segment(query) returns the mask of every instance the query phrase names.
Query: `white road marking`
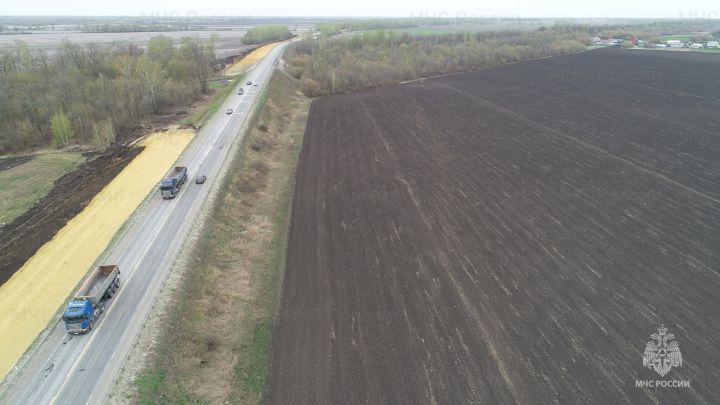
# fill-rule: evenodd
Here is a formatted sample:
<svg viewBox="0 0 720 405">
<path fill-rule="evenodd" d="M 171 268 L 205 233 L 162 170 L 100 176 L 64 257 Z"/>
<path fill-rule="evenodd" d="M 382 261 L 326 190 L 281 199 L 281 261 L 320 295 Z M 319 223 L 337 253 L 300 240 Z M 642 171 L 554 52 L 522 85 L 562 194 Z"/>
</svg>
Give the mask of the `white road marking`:
<svg viewBox="0 0 720 405">
<path fill-rule="evenodd" d="M 168 220 L 182 197 L 183 193 L 176 199 L 169 204 L 164 202 L 164 206 L 170 206 L 168 210 L 164 212 L 157 212 L 162 210 L 161 205 L 156 202 L 147 204 L 139 213 L 133 215 L 135 219 L 145 217 L 150 220 L 143 223 L 135 223 L 128 228 L 128 232 L 121 238 L 126 238 L 131 232 L 135 232 L 136 236 L 149 226 L 157 228 L 157 231 L 148 242 L 145 236 L 139 243 L 134 243 L 133 239 L 119 243 L 117 247 L 122 250 L 119 256 L 115 253 L 107 253 L 111 257 L 122 258 L 128 256 L 129 261 L 133 265 L 127 264 L 128 272 L 128 277 L 123 284 L 128 284 L 139 271 L 138 267 L 141 262 L 146 259 L 149 249 L 155 245 L 160 234 L 160 230 L 167 224 Z M 228 119 L 223 119 L 222 114 L 216 114 L 210 121 L 206 127 L 207 132 L 200 137 L 196 137 L 197 141 L 180 154 L 178 161 L 188 156 L 190 161 L 185 163 L 189 169 L 191 165 L 198 164 L 198 168 L 204 164 L 214 162 L 205 162 L 210 151 L 221 142 L 228 142 L 225 132 L 230 124 Z M 89 337 L 90 338 L 77 343 L 84 345 L 79 354 L 64 377 L 55 373 L 56 378 L 64 378 L 59 388 L 53 396 L 50 402 L 52 404 L 56 403 L 69 380 L 77 370 L 80 361 L 87 361 L 96 362 L 98 359 L 84 359 L 84 357 L 97 336 L 103 329 L 105 318 L 110 319 L 111 315 L 118 312 L 113 312 L 118 305 L 110 305 L 107 313 L 100 320 Z M 259 64 L 252 66 L 258 69 L 259 76 L 267 77 L 272 71 L 271 67 L 274 64 L 269 64 L 266 59 Z M 254 102 L 257 98 L 257 92 L 263 87 L 255 87 L 244 94 L 239 103 L 249 103 Z M 119 310 L 120 312 L 132 310 L 131 322 L 128 324 L 133 326 L 133 322 L 139 315 L 139 311 L 127 307 L 128 302 Z M 230 142 L 234 142 L 234 134 L 244 127 L 248 123 L 244 121 L 233 120 L 233 127 L 240 123 L 239 129 L 230 134 Z M 62 346 L 65 341 L 66 334 L 63 334 L 55 349 L 50 355 L 50 361 L 55 356 L 59 355 L 58 348 Z M 111 304 L 115 304 L 115 298 L 120 299 L 128 288 L 123 288 L 113 299 Z M 253 106 L 241 106 L 237 106 L 245 111 L 234 112 L 240 115 L 249 111 Z M 171 243 L 172 248 L 183 242 L 184 238 L 175 238 Z M 96 390 L 105 388 L 94 385 L 89 401 L 91 401 L 95 394 Z M 114 359 L 120 343 L 119 342 L 111 355 L 110 359 Z M 212 145 L 207 150 L 206 148 L 201 158 L 201 154 L 208 143 Z M 47 393 L 34 389 L 33 392 L 47 395 Z M 57 382 L 50 383 L 46 379 L 46 383 L 57 387 Z M 105 367 L 101 375 L 106 376 L 107 367 Z M 193 200 L 190 210 L 196 205 L 196 201 Z M 181 223 L 179 229 L 184 229 L 186 224 Z M 34 383 L 30 382 L 28 389 L 32 389 Z M 149 283 L 153 283 L 156 278 L 155 274 Z M 81 348 L 75 347 L 71 352 L 75 352 Z M 146 290 L 144 296 L 150 294 L 150 290 Z M 224 143 L 217 149 L 224 149 Z M 142 249 L 138 254 L 134 251 Z M 87 377 L 77 377 L 82 380 Z M 226 108 L 231 104 L 229 103 L 225 105 Z M 276 51 L 269 55 L 277 54 Z M 211 168 L 217 168 L 215 164 Z M 145 244 L 145 248 L 142 250 L 143 244 Z M 126 335 L 127 329 L 122 335 Z M 63 364 L 68 364 L 64 360 Z M 83 381 L 87 384 L 87 379 Z M 128 251 L 132 254 L 127 255 Z M 57 381 L 55 377 L 53 381 Z"/>
<path fill-rule="evenodd" d="M 96 327 L 80 354 L 75 361 L 68 372 L 62 384 L 53 397 L 50 402 L 50 405 L 54 404 L 57 400 L 58 397 L 71 377 L 78 365 L 93 341 L 104 324 L 105 319 L 107 319 L 111 312 L 118 306 L 111 305 Z M 171 207 L 173 208 L 166 211 L 160 225 L 156 229 L 157 231 L 149 243 L 147 243 L 142 253 L 131 268 L 135 268 L 126 280 L 125 280 L 123 284 L 127 285 L 134 276 L 134 275 L 138 273 L 137 268 L 138 263 L 144 258 L 161 232 L 160 231 L 164 226 L 175 207 Z M 121 288 L 120 293 L 119 293 L 113 297 L 116 301 L 128 288 Z"/>
</svg>

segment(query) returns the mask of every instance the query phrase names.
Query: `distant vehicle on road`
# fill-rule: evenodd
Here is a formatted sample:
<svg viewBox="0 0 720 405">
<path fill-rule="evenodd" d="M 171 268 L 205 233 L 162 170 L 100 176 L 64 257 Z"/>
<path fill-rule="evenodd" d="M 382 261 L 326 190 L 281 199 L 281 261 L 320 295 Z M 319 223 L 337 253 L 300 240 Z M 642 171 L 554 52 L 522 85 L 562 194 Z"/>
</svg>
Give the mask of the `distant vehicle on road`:
<svg viewBox="0 0 720 405">
<path fill-rule="evenodd" d="M 246 85 L 252 85 L 252 81 L 250 80 L 249 79 L 246 83 Z"/>
<path fill-rule="evenodd" d="M 238 95 L 242 95 L 244 92 L 243 88 L 239 88 L 238 93 Z"/>
<path fill-rule="evenodd" d="M 84 282 L 74 296 L 63 315 L 63 319 L 68 333 L 79 334 L 84 333 L 92 329 L 96 320 L 105 308 L 104 301 L 112 297 L 119 287 L 119 277 L 120 273 L 118 265 L 101 265 L 94 270 Z"/>
<path fill-rule="evenodd" d="M 168 174 L 161 182 L 160 187 L 161 194 L 164 199 L 170 199 L 175 197 L 179 192 L 182 186 L 187 180 L 187 168 L 182 166 L 178 166 L 173 168 Z"/>
<path fill-rule="evenodd" d="M 227 116 L 228 115 L 233 114 L 233 110 L 232 108 L 228 108 L 226 111 Z"/>
<path fill-rule="evenodd" d="M 206 175 L 198 175 L 195 180 L 195 183 L 198 184 L 203 184 L 206 180 Z"/>
<path fill-rule="evenodd" d="M 258 86 L 258 83 L 256 82 L 252 85 L 254 86 Z"/>
</svg>

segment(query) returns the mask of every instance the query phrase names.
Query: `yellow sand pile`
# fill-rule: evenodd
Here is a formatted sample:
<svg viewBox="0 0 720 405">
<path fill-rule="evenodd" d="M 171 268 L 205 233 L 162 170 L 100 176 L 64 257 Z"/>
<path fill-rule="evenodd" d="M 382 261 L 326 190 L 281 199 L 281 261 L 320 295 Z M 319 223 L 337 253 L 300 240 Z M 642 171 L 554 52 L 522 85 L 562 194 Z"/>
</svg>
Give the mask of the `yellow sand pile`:
<svg viewBox="0 0 720 405">
<path fill-rule="evenodd" d="M 266 56 L 268 52 L 278 45 L 278 43 L 270 43 L 272 44 L 265 45 L 255 50 L 249 54 L 239 61 L 227 67 L 226 66 L 225 75 L 230 76 L 235 76 L 239 74 L 243 73 L 247 70 L 253 65 Z"/>
<path fill-rule="evenodd" d="M 23 353 L 48 323 L 92 265 L 127 219 L 149 193 L 155 189 L 160 179 L 166 173 L 195 134 L 191 131 L 170 131 L 153 134 L 140 143 L 146 148 L 75 217 L 33 256 L 0 289 L 0 378 L 4 378 Z"/>
</svg>

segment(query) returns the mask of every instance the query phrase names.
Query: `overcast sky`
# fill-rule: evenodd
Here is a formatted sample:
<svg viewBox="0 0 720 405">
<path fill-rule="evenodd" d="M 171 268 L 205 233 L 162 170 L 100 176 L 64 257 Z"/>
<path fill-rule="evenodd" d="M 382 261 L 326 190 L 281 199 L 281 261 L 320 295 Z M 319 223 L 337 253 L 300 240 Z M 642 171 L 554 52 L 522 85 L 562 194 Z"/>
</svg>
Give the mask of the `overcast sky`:
<svg viewBox="0 0 720 405">
<path fill-rule="evenodd" d="M 282 0 L 258 1 L 199 0 L 152 1 L 144 0 L 30 0 L 26 1 L 12 0 L 0 0 L 0 15 L 63 15 L 194 16 L 371 16 L 404 17 L 618 17 L 663 18 L 720 18 L 720 0 L 669 1 L 665 0 L 600 0 L 596 1 L 558 0 L 506 0 L 502 1 L 450 0 L 344 0 L 322 1 Z"/>
</svg>

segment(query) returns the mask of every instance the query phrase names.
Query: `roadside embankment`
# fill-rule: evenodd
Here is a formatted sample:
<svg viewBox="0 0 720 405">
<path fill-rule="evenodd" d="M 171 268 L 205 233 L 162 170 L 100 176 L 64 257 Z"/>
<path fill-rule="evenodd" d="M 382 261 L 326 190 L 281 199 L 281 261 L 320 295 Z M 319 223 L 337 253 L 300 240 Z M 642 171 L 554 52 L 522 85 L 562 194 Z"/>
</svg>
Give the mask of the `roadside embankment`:
<svg viewBox="0 0 720 405">
<path fill-rule="evenodd" d="M 161 308 L 155 308 L 151 316 L 160 325 L 145 331 L 125 368 L 140 368 L 134 362 L 144 363 L 144 371 L 133 377 L 136 390 L 118 389 L 112 403 L 219 403 L 252 404 L 261 402 L 266 379 L 268 349 L 281 286 L 294 177 L 310 101 L 300 93 L 299 81 L 275 71 L 261 102 L 261 107 L 253 117 L 237 157 L 230 164 L 228 174 L 221 186 L 201 232 L 196 241 L 179 260 L 181 278 L 168 288 L 170 296 Z"/>
<path fill-rule="evenodd" d="M 172 165 L 193 137 L 194 131 L 180 130 L 154 133 L 139 143 L 144 150 L 97 194 L 83 210 L 73 218 L 48 242 L 39 249 L 0 289 L 0 377 L 4 377 L 42 330 L 48 325 L 64 302 L 133 212 L 156 186 L 158 181 Z"/>
<path fill-rule="evenodd" d="M 56 162 L 52 164 L 44 156 L 39 156 L 16 167 L 0 172 L 0 197 L 8 210 L 14 210 L 14 217 L 0 229 L 0 286 L 7 281 L 45 244 L 50 241 L 65 224 L 83 210 L 96 195 L 142 151 L 142 147 L 114 146 L 105 151 L 80 153 L 62 151 L 50 152 Z M 75 159 L 62 163 L 57 160 Z M 81 159 L 86 159 L 84 163 L 77 165 Z M 60 171 L 66 171 L 62 176 Z"/>
<path fill-rule="evenodd" d="M 237 62 L 225 68 L 225 76 L 235 76 L 245 72 L 256 63 L 264 58 L 273 48 L 279 44 L 279 42 L 275 42 L 260 47 L 241 59 Z"/>
</svg>

